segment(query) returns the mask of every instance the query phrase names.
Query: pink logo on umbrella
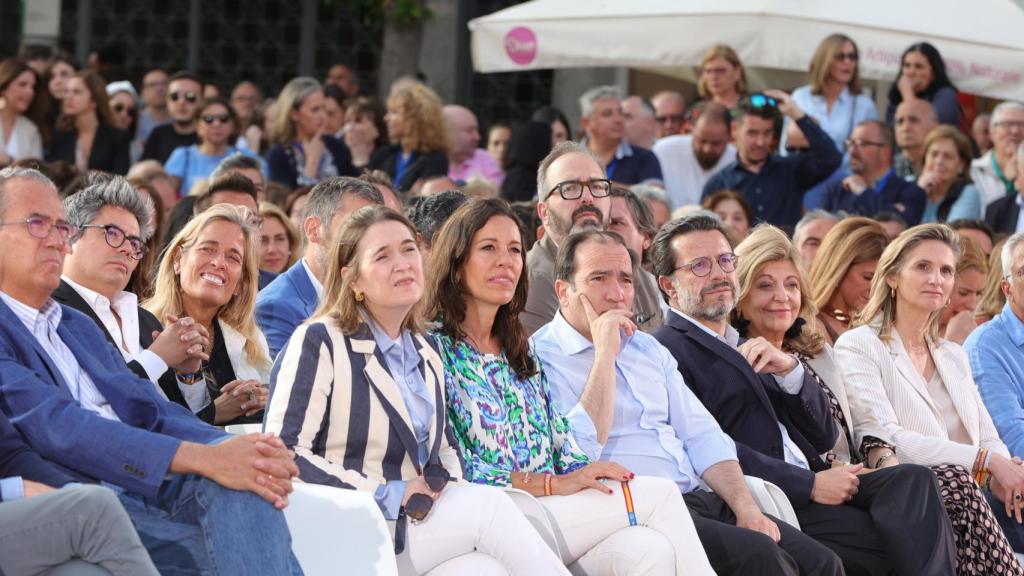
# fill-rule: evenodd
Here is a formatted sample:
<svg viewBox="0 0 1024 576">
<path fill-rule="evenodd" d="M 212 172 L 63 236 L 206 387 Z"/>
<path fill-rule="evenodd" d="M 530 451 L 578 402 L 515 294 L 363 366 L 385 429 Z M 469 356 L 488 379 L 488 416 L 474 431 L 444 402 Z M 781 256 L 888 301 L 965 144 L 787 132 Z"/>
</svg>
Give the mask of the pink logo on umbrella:
<svg viewBox="0 0 1024 576">
<path fill-rule="evenodd" d="M 513 62 L 519 65 L 527 65 L 533 62 L 537 53 L 537 40 L 533 31 L 526 27 L 517 27 L 510 30 L 505 37 L 505 48 L 508 55 Z"/>
</svg>

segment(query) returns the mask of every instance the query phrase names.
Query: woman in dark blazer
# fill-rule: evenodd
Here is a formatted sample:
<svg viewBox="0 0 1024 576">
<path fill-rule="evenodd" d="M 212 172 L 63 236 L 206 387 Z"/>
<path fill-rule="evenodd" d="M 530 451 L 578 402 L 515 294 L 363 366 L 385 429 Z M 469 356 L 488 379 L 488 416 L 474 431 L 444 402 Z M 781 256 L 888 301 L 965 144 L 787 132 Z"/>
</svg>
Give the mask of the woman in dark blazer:
<svg viewBox="0 0 1024 576">
<path fill-rule="evenodd" d="M 387 113 L 385 117 L 389 139 L 393 145 L 377 149 L 370 158 L 368 169 L 381 169 L 391 176 L 395 189 L 404 192 L 416 189 L 419 183 L 433 176 L 447 175 L 449 170 L 447 154 L 448 136 L 442 113 L 441 99 L 429 88 L 419 83 L 406 83 L 393 90 L 387 102 Z"/>
<path fill-rule="evenodd" d="M 271 398 L 264 423 L 265 432 L 276 434 L 296 453 L 301 481 L 359 490 L 373 495 L 386 519 L 395 521 L 395 546 L 401 573 L 418 574 L 458 567 L 461 572 L 477 574 L 497 563 L 508 574 L 569 574 L 508 497 L 497 488 L 465 484 L 458 454 L 450 443 L 445 416 L 444 367 L 432 341 L 424 335 L 416 310 L 424 288 L 422 261 L 413 226 L 403 215 L 383 206 L 369 206 L 354 212 L 341 229 L 328 260 L 324 302 L 308 322 L 299 327 L 277 358 L 271 374 Z"/>
<path fill-rule="evenodd" d="M 103 81 L 97 74 L 83 70 L 68 80 L 66 93 L 62 103 L 62 112 L 57 122 L 57 130 L 46 158 L 49 161 L 63 160 L 76 166 L 81 173 L 87 170 L 100 170 L 121 175 L 126 174 L 130 166 L 130 153 L 131 135 L 114 127 L 114 122 Z"/>
<path fill-rule="evenodd" d="M 354 176 L 358 174 L 352 164 L 350 152 L 342 141 L 323 133 L 326 123 L 323 88 L 317 80 L 307 77 L 297 77 L 287 83 L 278 97 L 272 122 L 270 138 L 274 145 L 266 154 L 267 167 L 270 180 L 287 186 L 293 190 L 301 186 L 315 186 L 318 182 L 334 176 Z"/>
</svg>

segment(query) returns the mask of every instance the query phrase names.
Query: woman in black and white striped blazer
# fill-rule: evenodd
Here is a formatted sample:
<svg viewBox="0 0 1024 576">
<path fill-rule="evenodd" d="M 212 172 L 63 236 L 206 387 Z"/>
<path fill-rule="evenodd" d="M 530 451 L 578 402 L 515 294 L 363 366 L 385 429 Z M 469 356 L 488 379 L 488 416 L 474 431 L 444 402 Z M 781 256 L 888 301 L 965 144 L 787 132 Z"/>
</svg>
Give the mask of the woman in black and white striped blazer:
<svg viewBox="0 0 1024 576">
<path fill-rule="evenodd" d="M 370 206 L 353 213 L 340 230 L 328 260 L 324 302 L 310 320 L 298 328 L 276 360 L 271 377 L 272 389 L 264 429 L 279 436 L 296 454 L 301 480 L 373 493 L 386 519 L 394 520 L 399 566 L 402 574 L 421 574 L 432 570 L 454 568 L 466 573 L 569 574 L 504 492 L 463 482 L 459 456 L 449 443 L 445 417 L 444 368 L 433 344 L 420 329 L 417 308 L 424 288 L 422 262 L 412 224 L 399 213 L 381 206 Z M 432 489 L 426 478 L 436 477 L 440 465 L 456 483 Z M 422 521 L 407 523 L 406 510 L 422 509 L 425 495 L 429 513 Z"/>
</svg>

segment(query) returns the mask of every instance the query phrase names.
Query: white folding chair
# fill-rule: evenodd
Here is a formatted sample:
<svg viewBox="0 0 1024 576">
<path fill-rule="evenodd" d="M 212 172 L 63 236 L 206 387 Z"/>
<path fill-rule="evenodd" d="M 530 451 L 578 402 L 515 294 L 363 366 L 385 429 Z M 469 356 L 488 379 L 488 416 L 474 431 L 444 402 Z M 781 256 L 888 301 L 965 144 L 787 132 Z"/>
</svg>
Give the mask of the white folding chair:
<svg viewBox="0 0 1024 576">
<path fill-rule="evenodd" d="M 380 576 L 398 576 L 393 542 L 387 525 L 373 497 L 367 493 L 319 485 L 295 482 L 288 507 L 284 511 L 292 538 L 292 548 L 306 576 L 335 576 L 339 574 L 372 574 Z"/>
<path fill-rule="evenodd" d="M 800 526 L 794 509 L 788 498 L 779 487 L 762 479 L 750 476 L 745 477 L 749 490 L 763 513 L 771 515 L 791 525 L 799 530 Z"/>
</svg>

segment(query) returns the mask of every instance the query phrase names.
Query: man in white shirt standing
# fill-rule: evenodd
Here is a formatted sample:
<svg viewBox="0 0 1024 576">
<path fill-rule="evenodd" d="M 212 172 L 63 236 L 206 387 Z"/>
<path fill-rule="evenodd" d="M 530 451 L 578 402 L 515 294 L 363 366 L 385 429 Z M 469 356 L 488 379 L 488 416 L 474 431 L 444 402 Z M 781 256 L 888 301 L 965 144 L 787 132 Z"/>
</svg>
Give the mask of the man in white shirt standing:
<svg viewBox="0 0 1024 576">
<path fill-rule="evenodd" d="M 690 134 L 664 137 L 656 142 L 653 149 L 662 167 L 663 179 L 673 210 L 682 206 L 699 204 L 705 183 L 715 174 L 736 159 L 736 148 L 730 143 L 729 112 L 724 106 L 713 102 L 707 102 L 696 105 L 693 112 L 698 115 Z"/>
<path fill-rule="evenodd" d="M 202 388 L 203 382 L 188 385 L 177 380 L 175 373 L 196 373 L 210 348 L 210 339 L 204 328 L 189 318 L 168 319 L 167 326 L 140 307 L 138 296 L 125 290 L 131 276 L 147 251 L 145 242 L 153 232 L 150 226 L 154 209 L 147 196 L 138 194 L 123 177 L 94 181 L 82 191 L 65 199 L 63 203 L 70 223 L 78 227 L 79 232 L 72 240 L 71 254 L 66 258 L 60 285 L 53 293 L 54 300 L 83 312 L 96 322 L 136 375 L 159 385 L 162 395 L 185 406 L 184 396 L 193 388 Z M 214 417 L 212 405 L 197 415 L 210 423 Z"/>
</svg>

